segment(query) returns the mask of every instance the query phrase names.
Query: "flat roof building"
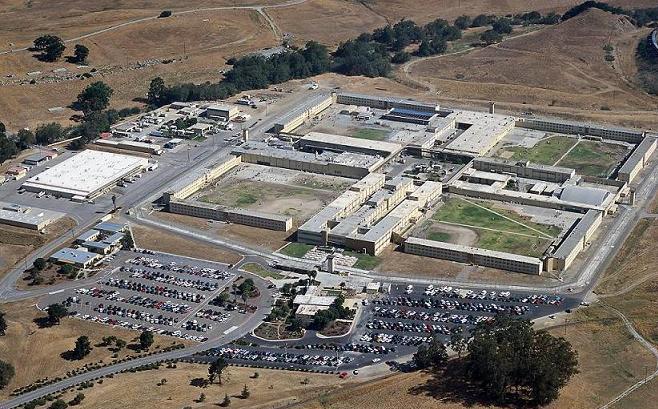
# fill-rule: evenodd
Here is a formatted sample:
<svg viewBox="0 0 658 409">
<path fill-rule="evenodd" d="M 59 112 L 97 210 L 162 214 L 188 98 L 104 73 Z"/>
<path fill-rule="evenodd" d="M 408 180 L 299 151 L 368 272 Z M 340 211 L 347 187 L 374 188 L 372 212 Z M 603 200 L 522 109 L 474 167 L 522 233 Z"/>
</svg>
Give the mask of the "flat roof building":
<svg viewBox="0 0 658 409">
<path fill-rule="evenodd" d="M 52 255 L 50 259 L 57 263 L 66 264 L 70 264 L 82 268 L 88 268 L 101 258 L 100 254 L 94 253 L 83 249 L 63 248 Z"/>
<path fill-rule="evenodd" d="M 105 152 L 90 150 L 85 150 L 29 179 L 22 185 L 24 189 L 35 192 L 43 191 L 58 196 L 71 198 L 78 197 L 89 199 L 100 195 L 115 186 L 117 182 L 123 178 L 128 177 L 140 172 L 148 166 L 148 159 L 138 157 Z"/>
<path fill-rule="evenodd" d="M 454 118 L 456 123 L 456 128 L 463 131 L 445 146 L 445 150 L 465 153 L 477 155 L 484 155 L 490 150 L 510 131 L 515 127 L 516 118 L 510 116 L 506 116 L 495 114 L 490 114 L 472 111 L 456 111 L 448 115 L 449 118 Z"/>
<path fill-rule="evenodd" d="M 205 116 L 211 119 L 217 119 L 221 120 L 225 122 L 229 121 L 238 115 L 240 111 L 238 107 L 228 105 L 224 104 L 212 104 L 207 107 L 205 112 Z"/>
<path fill-rule="evenodd" d="M 639 172 L 644 168 L 656 149 L 658 139 L 647 135 L 636 147 L 618 171 L 618 179 L 628 183 L 632 182 Z"/>
<path fill-rule="evenodd" d="M 373 108 L 387 110 L 396 108 L 399 109 L 404 109 L 422 112 L 437 113 L 440 105 L 436 104 L 425 103 L 406 98 L 398 97 L 393 97 L 370 95 L 348 92 L 341 92 L 336 95 L 336 102 L 342 104 L 348 105 L 367 106 Z"/>
<path fill-rule="evenodd" d="M 48 225 L 60 219 L 65 214 L 53 211 L 15 204 L 5 203 L 0 202 L 0 223 L 20 227 L 36 230 L 41 230 Z"/>
<path fill-rule="evenodd" d="M 376 141 L 333 134 L 314 132 L 310 132 L 299 140 L 300 146 L 306 149 L 318 148 L 361 153 L 372 155 L 379 155 L 385 157 L 399 153 L 404 148 L 400 144 L 388 142 Z"/>
</svg>

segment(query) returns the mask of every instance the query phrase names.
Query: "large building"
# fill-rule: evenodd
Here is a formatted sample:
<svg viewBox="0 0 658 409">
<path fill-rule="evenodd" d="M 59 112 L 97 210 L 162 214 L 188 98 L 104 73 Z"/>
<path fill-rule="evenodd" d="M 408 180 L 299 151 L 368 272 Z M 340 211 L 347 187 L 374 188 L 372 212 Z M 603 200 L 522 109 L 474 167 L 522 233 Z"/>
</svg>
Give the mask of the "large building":
<svg viewBox="0 0 658 409">
<path fill-rule="evenodd" d="M 555 119 L 535 118 L 522 118 L 518 120 L 516 125 L 520 127 L 549 132 L 553 132 L 566 134 L 587 135 L 599 137 L 606 139 L 616 140 L 633 143 L 637 143 L 641 142 L 645 135 L 645 131 L 626 128 L 614 127 Z"/>
<path fill-rule="evenodd" d="M 311 119 L 332 105 L 334 99 L 332 95 L 328 95 L 325 93 L 319 93 L 312 96 L 302 105 L 280 117 L 274 125 L 274 131 L 278 133 L 289 133 L 301 125 L 307 120 Z"/>
<path fill-rule="evenodd" d="M 456 111 L 447 116 L 455 119 L 455 125 L 459 132 L 444 148 L 447 151 L 457 152 L 475 155 L 484 155 L 496 145 L 506 135 L 514 128 L 516 119 L 514 117 L 470 111 Z"/>
<path fill-rule="evenodd" d="M 400 97 L 390 97 L 369 95 L 347 92 L 341 92 L 336 95 L 336 102 L 342 104 L 346 105 L 367 106 L 372 108 L 385 110 L 396 109 L 401 109 L 420 112 L 435 113 L 439 111 L 439 105 L 420 102 L 411 99 L 407 99 Z"/>
<path fill-rule="evenodd" d="M 315 132 L 311 132 L 303 136 L 299 141 L 300 147 L 310 150 L 315 149 L 322 149 L 335 150 L 341 152 L 353 152 L 386 157 L 400 153 L 404 149 L 402 145 L 396 143 L 377 141 L 325 133 Z"/>
<path fill-rule="evenodd" d="M 422 256 L 443 259 L 469 264 L 522 273 L 538 275 L 542 273 L 543 265 L 541 260 L 537 258 L 467 246 L 418 238 L 414 237 L 410 237 L 404 243 L 404 252 Z"/>
<path fill-rule="evenodd" d="M 569 168 L 537 164 L 525 161 L 515 161 L 496 158 L 484 157 L 473 159 L 473 168 L 481 171 L 501 173 L 511 173 L 523 178 L 532 179 L 556 183 L 562 183 L 574 177 L 576 173 L 574 169 Z"/>
<path fill-rule="evenodd" d="M 22 186 L 25 190 L 36 192 L 45 192 L 56 196 L 70 198 L 76 200 L 87 200 L 98 196 L 112 189 L 121 179 L 132 176 L 141 172 L 148 167 L 148 159 L 139 157 L 89 150 L 85 150 L 63 162 L 28 179 Z"/>
<path fill-rule="evenodd" d="M 221 104 L 212 104 L 207 107 L 205 112 L 205 116 L 210 119 L 214 119 L 219 120 L 226 122 L 231 120 L 238 115 L 240 111 L 239 111 L 238 107 Z"/>
<path fill-rule="evenodd" d="M 559 244 L 548 260 L 548 270 L 564 270 L 568 268 L 576 257 L 585 247 L 602 222 L 602 212 L 594 210 L 590 210 L 580 219 L 575 223 Z"/>
<path fill-rule="evenodd" d="M 36 230 L 41 230 L 48 225 L 56 221 L 65 214 L 53 211 L 15 204 L 4 203 L 0 203 L 0 223 L 20 227 Z"/>
<path fill-rule="evenodd" d="M 645 166 L 656 149 L 658 139 L 653 137 L 647 136 L 637 146 L 618 171 L 618 179 L 628 183 L 632 182 L 637 175 Z"/>
</svg>

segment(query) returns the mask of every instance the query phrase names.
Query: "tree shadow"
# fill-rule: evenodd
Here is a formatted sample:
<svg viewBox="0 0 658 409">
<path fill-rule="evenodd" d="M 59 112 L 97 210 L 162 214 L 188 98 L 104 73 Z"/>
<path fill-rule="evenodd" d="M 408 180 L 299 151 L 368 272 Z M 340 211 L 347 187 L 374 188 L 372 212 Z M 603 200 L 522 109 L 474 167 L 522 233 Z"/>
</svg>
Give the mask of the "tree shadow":
<svg viewBox="0 0 658 409">
<path fill-rule="evenodd" d="M 196 387 L 202 388 L 206 388 L 209 384 L 208 379 L 204 378 L 197 377 L 190 380 L 190 385 Z"/>
<path fill-rule="evenodd" d="M 60 357 L 68 361 L 78 361 L 82 359 L 75 356 L 75 352 L 72 350 L 67 350 L 69 351 L 65 351 L 60 354 Z"/>
<path fill-rule="evenodd" d="M 47 328 L 51 327 L 55 325 L 49 318 L 50 317 L 38 317 L 33 319 L 33 322 L 40 328 Z"/>
<path fill-rule="evenodd" d="M 456 403 L 468 407 L 472 407 L 478 405 L 489 407 L 499 408 L 518 409 L 532 407 L 536 406 L 518 395 L 510 392 L 505 401 L 501 402 L 493 400 L 486 395 L 482 387 L 468 378 L 466 371 L 466 366 L 464 360 L 451 360 L 444 369 L 427 372 L 432 375 L 426 382 L 413 387 L 408 390 L 409 394 L 417 396 L 427 396 L 433 398 L 442 403 Z"/>
</svg>

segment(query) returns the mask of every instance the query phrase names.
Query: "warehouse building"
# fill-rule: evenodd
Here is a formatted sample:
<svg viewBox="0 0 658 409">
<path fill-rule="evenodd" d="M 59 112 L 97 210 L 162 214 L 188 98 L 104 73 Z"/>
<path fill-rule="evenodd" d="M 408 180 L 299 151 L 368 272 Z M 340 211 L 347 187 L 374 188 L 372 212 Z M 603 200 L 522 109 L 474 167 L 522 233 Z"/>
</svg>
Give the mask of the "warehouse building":
<svg viewBox="0 0 658 409">
<path fill-rule="evenodd" d="M 469 264 L 498 269 L 529 274 L 540 275 L 542 271 L 543 263 L 539 258 L 530 257 L 479 248 L 429 240 L 414 237 L 410 237 L 404 243 L 404 252 L 421 256 L 443 259 Z"/>
<path fill-rule="evenodd" d="M 0 202 L 0 223 L 34 230 L 41 230 L 50 224 L 55 222 L 65 215 L 62 213 L 16 204 L 4 203 Z"/>
<path fill-rule="evenodd" d="M 190 196 L 196 192 L 206 187 L 237 166 L 241 163 L 241 156 L 228 155 L 230 156 L 221 158 L 218 162 L 206 167 L 194 169 L 186 174 L 183 178 L 179 179 L 176 183 L 167 189 L 163 196 L 165 204 L 173 199 L 182 200 Z"/>
<path fill-rule="evenodd" d="M 150 143 L 135 141 L 127 140 L 123 140 L 119 141 L 106 139 L 98 139 L 94 144 L 99 146 L 135 152 L 139 152 L 154 155 L 160 155 L 164 152 L 160 145 Z"/>
<path fill-rule="evenodd" d="M 547 270 L 558 270 L 562 271 L 567 269 L 576 257 L 585 247 L 602 222 L 603 213 L 595 210 L 590 210 L 572 226 L 571 230 L 566 234 L 548 260 Z"/>
<path fill-rule="evenodd" d="M 639 172 L 645 167 L 653 153 L 655 152 L 658 138 L 647 136 L 636 147 L 618 171 L 618 175 L 617 179 L 628 183 L 632 182 Z"/>
<path fill-rule="evenodd" d="M 637 143 L 641 142 L 645 135 L 645 131 L 626 128 L 614 127 L 610 127 L 598 124 L 581 123 L 555 119 L 526 118 L 522 118 L 517 121 L 516 126 L 543 131 L 567 134 L 584 135 L 589 135 L 614 140 L 632 143 Z"/>
<path fill-rule="evenodd" d="M 385 110 L 400 109 L 428 113 L 435 113 L 439 111 L 439 105 L 420 102 L 411 99 L 407 99 L 400 97 L 390 97 L 370 95 L 346 92 L 336 93 L 336 102 L 342 104 L 346 105 L 367 106 L 373 108 Z"/>
<path fill-rule="evenodd" d="M 207 118 L 215 120 L 219 120 L 224 122 L 228 122 L 237 116 L 240 112 L 238 107 L 226 105 L 227 104 L 212 104 L 207 107 L 204 114 Z"/>
<path fill-rule="evenodd" d="M 487 157 L 481 157 L 473 160 L 472 167 L 478 170 L 488 172 L 516 174 L 519 177 L 556 183 L 562 183 L 574 177 L 576 170 L 569 168 L 545 165 L 532 163 L 525 161 L 516 161 Z"/>
<path fill-rule="evenodd" d="M 82 201 L 94 198 L 112 189 L 121 179 L 132 176 L 145 170 L 148 166 L 148 159 L 133 156 L 90 150 L 85 150 L 27 180 L 22 186 L 25 190 L 33 192 L 45 192 L 56 196 L 69 198 Z"/>
<path fill-rule="evenodd" d="M 58 156 L 58 152 L 55 150 L 47 150 L 29 156 L 24 159 L 23 163 L 29 166 L 38 166 L 55 158 Z"/>
<path fill-rule="evenodd" d="M 275 124 L 273 128 L 276 133 L 289 133 L 303 124 L 307 120 L 311 119 L 332 105 L 334 101 L 333 96 L 325 93 L 320 93 L 311 97 L 302 105 L 297 107 L 280 118 Z"/>
</svg>

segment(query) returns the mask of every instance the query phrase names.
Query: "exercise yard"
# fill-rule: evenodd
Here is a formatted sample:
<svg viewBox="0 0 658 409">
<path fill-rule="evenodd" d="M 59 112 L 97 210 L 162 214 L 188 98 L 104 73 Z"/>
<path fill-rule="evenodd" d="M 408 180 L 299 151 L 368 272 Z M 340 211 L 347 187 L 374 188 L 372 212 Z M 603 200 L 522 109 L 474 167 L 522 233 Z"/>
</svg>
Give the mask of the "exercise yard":
<svg viewBox="0 0 658 409">
<path fill-rule="evenodd" d="M 369 128 L 358 128 L 349 133 L 349 136 L 356 138 L 363 139 L 379 141 L 385 140 L 389 133 L 389 131 L 383 129 Z"/>
<path fill-rule="evenodd" d="M 528 218 L 507 209 L 497 208 L 489 203 L 458 198 L 449 198 L 435 213 L 431 219 L 414 232 L 414 236 L 435 240 L 535 257 L 541 256 L 554 238 L 560 233 L 561 229 L 557 227 L 532 222 Z"/>
<path fill-rule="evenodd" d="M 561 160 L 557 164 L 561 166 L 575 169 L 578 174 L 601 177 L 607 177 L 625 156 L 628 150 L 624 145 L 600 142 L 596 141 L 582 140 Z"/>
<path fill-rule="evenodd" d="M 343 178 L 320 175 L 315 175 L 284 169 L 273 168 L 256 165 L 241 165 L 237 170 L 233 171 L 223 178 L 214 186 L 203 190 L 196 196 L 196 200 L 208 203 L 216 204 L 229 208 L 240 208 L 282 215 L 291 216 L 298 222 L 303 222 L 312 216 L 338 196 L 342 192 L 348 188 L 353 181 Z"/>
<path fill-rule="evenodd" d="M 577 139 L 565 136 L 551 136 L 538 141 L 533 147 L 519 147 L 519 146 L 505 147 L 498 156 L 507 157 L 512 160 L 521 161 L 529 161 L 534 163 L 550 165 L 554 164 L 577 143 Z M 511 151 L 512 155 L 508 155 Z"/>
</svg>

